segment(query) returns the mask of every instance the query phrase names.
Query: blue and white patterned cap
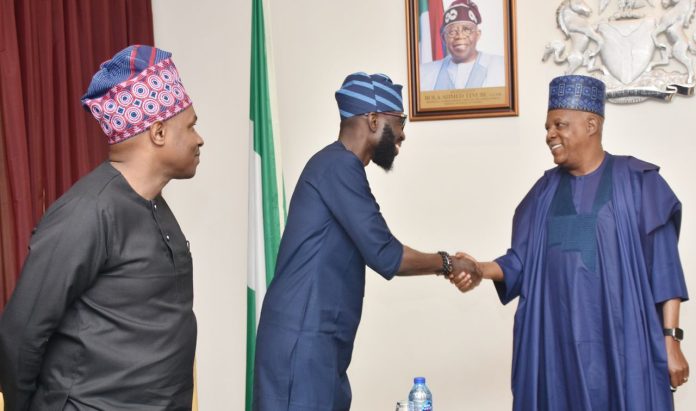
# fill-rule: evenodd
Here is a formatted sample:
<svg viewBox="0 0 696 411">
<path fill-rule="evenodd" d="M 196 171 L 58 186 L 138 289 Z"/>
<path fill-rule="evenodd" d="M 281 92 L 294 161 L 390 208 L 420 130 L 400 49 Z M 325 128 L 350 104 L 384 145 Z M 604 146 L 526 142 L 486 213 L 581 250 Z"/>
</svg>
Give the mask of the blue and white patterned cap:
<svg viewBox="0 0 696 411">
<path fill-rule="evenodd" d="M 554 78 L 550 83 L 549 92 L 548 111 L 559 109 L 564 109 L 584 111 L 594 113 L 604 118 L 605 98 L 605 85 L 602 81 L 592 77 L 579 75 L 566 75 Z"/>
<path fill-rule="evenodd" d="M 337 101 L 341 119 L 342 120 L 358 115 L 371 112 L 403 112 L 402 85 L 394 84 L 390 78 L 383 74 L 375 74 L 369 75 L 363 72 L 357 72 L 347 76 L 340 89 L 336 91 L 335 96 Z"/>
</svg>

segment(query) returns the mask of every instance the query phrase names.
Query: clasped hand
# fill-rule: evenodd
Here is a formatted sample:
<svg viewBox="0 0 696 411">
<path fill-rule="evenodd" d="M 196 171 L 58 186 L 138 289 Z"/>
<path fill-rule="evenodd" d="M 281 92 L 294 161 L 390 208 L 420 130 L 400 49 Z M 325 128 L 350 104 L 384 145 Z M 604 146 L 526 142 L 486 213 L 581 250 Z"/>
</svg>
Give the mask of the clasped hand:
<svg viewBox="0 0 696 411">
<path fill-rule="evenodd" d="M 459 252 L 452 258 L 453 268 L 452 273 L 446 278 L 463 293 L 471 290 L 479 285 L 482 279 L 482 271 L 478 263 L 474 258 L 463 252 Z"/>
</svg>

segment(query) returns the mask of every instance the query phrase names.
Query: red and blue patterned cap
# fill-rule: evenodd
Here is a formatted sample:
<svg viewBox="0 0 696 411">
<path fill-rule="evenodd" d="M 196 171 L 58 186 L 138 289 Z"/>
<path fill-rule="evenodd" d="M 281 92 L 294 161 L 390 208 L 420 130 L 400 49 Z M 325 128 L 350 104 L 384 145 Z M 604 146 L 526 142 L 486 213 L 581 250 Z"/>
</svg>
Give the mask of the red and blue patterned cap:
<svg viewBox="0 0 696 411">
<path fill-rule="evenodd" d="M 148 129 L 152 124 L 172 117 L 190 106 L 192 102 L 185 90 L 171 57 L 171 53 L 153 47 L 142 45 L 132 45 L 120 51 L 111 59 L 101 64 L 99 71 L 94 75 L 86 93 L 81 100 L 83 107 L 91 112 L 108 138 L 109 144 L 115 144 L 128 139 Z"/>
<path fill-rule="evenodd" d="M 554 78 L 550 83 L 549 92 L 548 111 L 559 109 L 564 109 L 584 111 L 593 113 L 598 115 L 604 117 L 606 85 L 601 81 L 593 77 L 579 75 L 565 75 Z"/>
</svg>

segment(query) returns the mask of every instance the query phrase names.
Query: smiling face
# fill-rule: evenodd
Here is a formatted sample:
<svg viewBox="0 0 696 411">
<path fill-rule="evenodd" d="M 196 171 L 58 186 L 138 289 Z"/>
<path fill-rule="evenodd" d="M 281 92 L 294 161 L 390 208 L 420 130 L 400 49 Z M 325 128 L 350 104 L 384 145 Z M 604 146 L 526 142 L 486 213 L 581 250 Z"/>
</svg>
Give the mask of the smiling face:
<svg viewBox="0 0 696 411">
<path fill-rule="evenodd" d="M 557 165 L 561 166 L 574 175 L 583 175 L 594 166 L 598 157 L 602 156 L 603 150 L 601 144 L 601 119 L 596 115 L 582 111 L 562 109 L 548 111 L 545 127 L 546 131 L 546 142 Z"/>
<path fill-rule="evenodd" d="M 449 23 L 444 30 L 444 35 L 447 49 L 452 58 L 455 63 L 468 63 L 472 62 L 476 59 L 477 53 L 476 46 L 481 35 L 481 31 L 475 23 L 467 21 Z"/>
</svg>

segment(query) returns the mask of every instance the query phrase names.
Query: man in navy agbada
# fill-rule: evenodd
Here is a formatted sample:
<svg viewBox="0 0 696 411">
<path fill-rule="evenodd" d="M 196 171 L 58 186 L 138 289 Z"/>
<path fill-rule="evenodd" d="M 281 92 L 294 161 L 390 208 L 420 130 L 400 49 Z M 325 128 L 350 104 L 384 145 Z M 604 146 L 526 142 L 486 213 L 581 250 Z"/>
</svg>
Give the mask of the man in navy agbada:
<svg viewBox="0 0 696 411">
<path fill-rule="evenodd" d="M 563 76 L 551 80 L 545 140 L 557 166 L 545 172 L 516 209 L 513 223 L 512 246 L 505 255 L 492 262 L 477 263 L 477 271 L 493 282 L 503 305 L 519 297 L 515 320 L 512 377 L 513 409 L 517 411 L 574 410 L 658 411 L 674 409 L 670 385 L 675 389 L 689 379 L 689 367 L 679 345 L 684 333 L 679 327 L 679 305 L 688 298 L 677 246 L 681 217 L 681 204 L 654 165 L 632 157 L 611 155 L 602 149 L 605 87 L 600 80 L 584 76 Z M 461 276 L 450 279 L 467 291 L 466 280 Z"/>
<path fill-rule="evenodd" d="M 390 169 L 403 141 L 406 116 L 403 112 L 401 85 L 395 85 L 386 75 L 355 73 L 348 76 L 336 93 L 341 119 L 339 139 L 312 156 L 301 174 L 291 200 L 287 222 L 280 246 L 275 276 L 265 297 L 257 333 L 253 409 L 259 411 L 291 411 L 349 410 L 351 402 L 351 390 L 346 372 L 351 359 L 353 345 L 361 315 L 367 265 L 388 280 L 396 275 L 445 274 L 457 273 L 466 268 L 473 271 L 471 262 L 461 258 L 452 258 L 446 253 L 421 253 L 403 245 L 391 233 L 370 190 L 364 169 L 371 161 L 386 170 Z M 472 288 L 480 282 L 480 278 L 462 275 L 462 289 Z"/>
</svg>

